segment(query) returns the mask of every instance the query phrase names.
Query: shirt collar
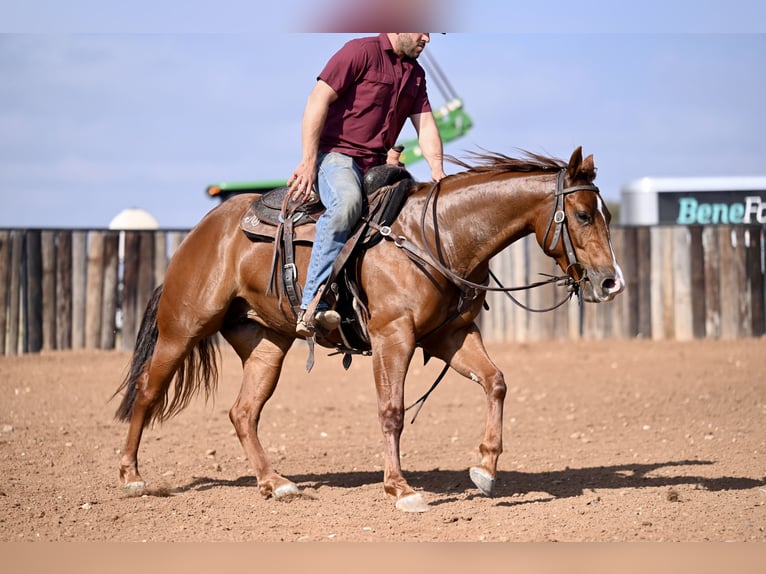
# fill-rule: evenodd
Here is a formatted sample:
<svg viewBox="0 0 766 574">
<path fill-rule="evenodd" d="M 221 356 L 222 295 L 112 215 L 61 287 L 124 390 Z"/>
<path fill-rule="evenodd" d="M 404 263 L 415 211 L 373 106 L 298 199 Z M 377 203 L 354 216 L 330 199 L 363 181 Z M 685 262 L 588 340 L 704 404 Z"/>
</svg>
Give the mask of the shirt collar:
<svg viewBox="0 0 766 574">
<path fill-rule="evenodd" d="M 382 50 L 390 52 L 391 56 L 403 62 L 413 63 L 415 60 L 407 56 L 399 57 L 395 52 L 387 33 L 380 33 L 378 37 Z"/>
<path fill-rule="evenodd" d="M 384 51 L 393 51 L 393 47 L 388 37 L 387 33 L 379 33 L 379 39 L 381 47 Z"/>
</svg>

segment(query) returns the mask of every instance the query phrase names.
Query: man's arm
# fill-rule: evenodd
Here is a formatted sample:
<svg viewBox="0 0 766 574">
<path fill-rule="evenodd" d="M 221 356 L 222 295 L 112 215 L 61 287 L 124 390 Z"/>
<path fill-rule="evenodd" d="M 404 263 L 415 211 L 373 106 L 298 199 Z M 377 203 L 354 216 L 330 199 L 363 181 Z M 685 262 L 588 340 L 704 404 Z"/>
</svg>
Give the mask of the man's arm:
<svg viewBox="0 0 766 574">
<path fill-rule="evenodd" d="M 418 141 L 424 158 L 430 167 L 432 179 L 437 182 L 445 176 L 443 165 L 443 143 L 435 119 L 430 111 L 410 116 L 411 120 L 415 128 L 418 135 Z"/>
<path fill-rule="evenodd" d="M 320 79 L 316 83 L 309 96 L 304 112 L 301 131 L 302 139 L 302 159 L 287 182 L 293 199 L 305 199 L 309 197 L 317 174 L 317 162 L 319 141 L 327 116 L 330 104 L 338 98 L 338 94 L 327 83 Z"/>
</svg>

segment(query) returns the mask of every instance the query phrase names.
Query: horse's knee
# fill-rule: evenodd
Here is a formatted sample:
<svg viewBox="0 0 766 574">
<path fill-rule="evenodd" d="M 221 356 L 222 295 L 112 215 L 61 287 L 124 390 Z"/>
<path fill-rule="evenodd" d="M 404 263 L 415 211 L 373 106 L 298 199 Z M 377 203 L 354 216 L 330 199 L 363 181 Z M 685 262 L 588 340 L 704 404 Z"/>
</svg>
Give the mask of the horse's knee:
<svg viewBox="0 0 766 574">
<path fill-rule="evenodd" d="M 487 397 L 501 402 L 505 399 L 507 388 L 502 372 L 498 371 L 487 380 L 485 386 Z"/>
</svg>

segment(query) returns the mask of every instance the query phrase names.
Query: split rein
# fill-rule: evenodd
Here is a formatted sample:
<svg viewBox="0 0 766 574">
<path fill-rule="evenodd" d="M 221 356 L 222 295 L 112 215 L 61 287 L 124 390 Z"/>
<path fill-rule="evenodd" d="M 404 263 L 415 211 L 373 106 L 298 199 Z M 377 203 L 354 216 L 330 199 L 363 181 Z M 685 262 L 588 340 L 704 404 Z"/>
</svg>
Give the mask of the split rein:
<svg viewBox="0 0 766 574">
<path fill-rule="evenodd" d="M 433 252 L 426 239 L 426 219 L 429 204 L 433 203 L 433 224 L 436 243 L 439 245 L 439 235 L 436 208 L 436 200 L 440 187 L 439 182 L 434 182 L 427 195 L 420 220 L 422 248 L 403 236 L 394 237 L 389 226 L 377 228 L 382 236 L 391 241 L 398 247 L 404 249 L 411 258 L 433 267 L 456 286 L 463 294 L 461 303 L 475 299 L 480 291 L 505 293 L 516 305 L 530 312 L 549 312 L 560 307 L 576 295 L 580 304 L 582 304 L 580 285 L 586 278 L 586 274 L 576 257 L 569 232 L 564 207 L 566 196 L 574 192 L 586 190 L 599 193 L 598 187 L 592 184 L 563 187 L 565 169 L 561 169 L 557 177 L 557 186 L 554 196 L 554 206 L 543 241 L 543 251 L 550 256 L 560 240 L 562 240 L 568 261 L 567 274 L 557 276 L 541 273 L 546 279 L 523 286 L 505 288 L 490 268 L 487 279 L 480 284 L 470 281 L 460 276 L 447 267 Z M 538 309 L 529 307 L 513 296 L 511 292 L 531 289 L 550 284 L 567 287 L 569 291 L 565 298 L 549 307 Z M 569 271 L 579 271 L 581 278 L 575 279 Z M 545 245 L 553 228 L 553 237 L 549 246 Z M 490 277 L 499 287 L 489 287 Z"/>
</svg>

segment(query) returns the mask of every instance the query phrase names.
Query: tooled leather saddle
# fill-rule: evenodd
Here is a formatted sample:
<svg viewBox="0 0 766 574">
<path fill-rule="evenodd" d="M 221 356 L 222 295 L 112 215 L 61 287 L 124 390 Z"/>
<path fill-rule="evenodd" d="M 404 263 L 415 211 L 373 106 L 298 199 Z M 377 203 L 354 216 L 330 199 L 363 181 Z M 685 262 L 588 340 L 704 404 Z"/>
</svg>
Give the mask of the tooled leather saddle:
<svg viewBox="0 0 766 574">
<path fill-rule="evenodd" d="M 341 314 L 342 320 L 338 331 L 342 343 L 331 343 L 318 331 L 316 341 L 323 346 L 334 347 L 344 355 L 344 366 L 350 361 L 350 354 L 369 354 L 370 344 L 366 326 L 369 314 L 357 284 L 356 273 L 361 253 L 382 239 L 378 229 L 390 225 L 401 211 L 409 191 L 415 182 L 406 169 L 392 165 L 381 165 L 368 170 L 363 181 L 365 200 L 363 214 L 359 224 L 349 238 L 336 261 L 330 276 L 318 297 Z M 303 280 L 299 275 L 294 258 L 295 244 L 313 245 L 316 229 L 314 225 L 325 209 L 315 193 L 307 202 L 292 201 L 288 187 L 280 187 L 264 194 L 255 199 L 240 221 L 240 228 L 253 241 L 274 243 L 269 292 L 276 292 L 280 300 L 286 295 L 295 316 L 299 314 Z"/>
</svg>

